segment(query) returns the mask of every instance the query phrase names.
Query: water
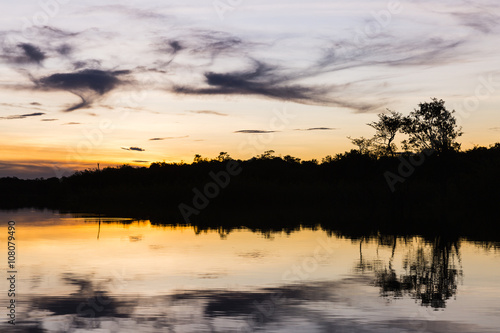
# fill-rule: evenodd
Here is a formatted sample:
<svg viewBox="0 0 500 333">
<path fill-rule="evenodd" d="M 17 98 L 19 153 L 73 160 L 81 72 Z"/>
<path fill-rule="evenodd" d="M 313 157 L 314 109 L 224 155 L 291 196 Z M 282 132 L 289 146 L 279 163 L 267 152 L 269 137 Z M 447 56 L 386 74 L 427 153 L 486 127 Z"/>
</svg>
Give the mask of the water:
<svg viewBox="0 0 500 333">
<path fill-rule="evenodd" d="M 7 221 L 16 220 L 17 271 L 16 300 L 16 326 L 9 325 L 6 320 L 7 280 L 1 284 L 2 314 L 0 332 L 352 332 L 498 332 L 500 321 L 500 253 L 498 244 L 470 242 L 464 240 L 405 238 L 390 236 L 355 239 L 341 238 L 322 230 L 302 230 L 291 233 L 255 233 L 243 228 L 229 233 L 213 231 L 199 232 L 193 227 L 154 226 L 148 221 L 91 217 L 78 217 L 45 211 L 24 210 L 15 212 L 0 212 L 3 229 L 1 233 L 2 249 L 6 247 Z"/>
</svg>

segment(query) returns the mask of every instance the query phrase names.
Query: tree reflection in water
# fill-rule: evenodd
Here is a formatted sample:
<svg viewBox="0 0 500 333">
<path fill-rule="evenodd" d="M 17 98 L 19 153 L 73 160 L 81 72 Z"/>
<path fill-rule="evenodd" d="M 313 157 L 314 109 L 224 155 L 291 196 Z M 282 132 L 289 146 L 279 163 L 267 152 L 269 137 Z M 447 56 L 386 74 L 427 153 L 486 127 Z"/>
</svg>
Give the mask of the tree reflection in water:
<svg viewBox="0 0 500 333">
<path fill-rule="evenodd" d="M 409 296 L 420 301 L 422 306 L 429 306 L 436 309 L 445 308 L 447 300 L 455 296 L 457 291 L 457 286 L 463 278 L 460 256 L 460 244 L 457 239 L 451 240 L 440 237 L 434 238 L 432 242 L 417 242 L 418 245 L 410 244 L 407 239 L 403 239 L 407 246 L 402 250 L 406 253 L 402 263 L 403 273 L 399 275 L 394 267 L 394 258 L 398 241 L 397 236 L 378 236 L 378 242 L 379 246 L 392 246 L 391 256 L 387 264 L 378 259 L 370 260 L 363 259 L 362 244 L 368 240 L 363 237 L 360 242 L 360 260 L 354 269 L 360 273 L 375 272 L 375 285 L 381 288 L 381 297 L 392 298 L 400 298 L 404 296 Z"/>
</svg>

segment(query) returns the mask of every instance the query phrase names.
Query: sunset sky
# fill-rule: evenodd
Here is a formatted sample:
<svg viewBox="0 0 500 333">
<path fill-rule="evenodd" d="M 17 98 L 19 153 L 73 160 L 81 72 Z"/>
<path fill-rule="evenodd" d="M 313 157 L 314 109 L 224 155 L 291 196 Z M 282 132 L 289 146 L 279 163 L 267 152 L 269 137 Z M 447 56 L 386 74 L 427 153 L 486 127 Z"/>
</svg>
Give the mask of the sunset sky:
<svg viewBox="0 0 500 333">
<path fill-rule="evenodd" d="M 213 158 L 224 150 L 235 158 L 248 158 L 273 148 L 278 154 L 310 159 L 343 152 L 353 147 L 347 137 L 372 136 L 372 130 L 366 125 L 387 108 L 406 114 L 432 97 L 444 99 L 448 108 L 454 109 L 465 134 L 460 139 L 463 149 L 500 142 L 500 4 L 494 0 L 402 1 L 354 0 L 350 1 L 170 0 L 160 1 L 28 0 L 1 3 L 0 42 L 0 176 L 35 177 L 59 177 L 70 174 L 71 170 L 123 164 L 148 166 L 152 161 L 191 162 L 195 154 Z"/>
</svg>

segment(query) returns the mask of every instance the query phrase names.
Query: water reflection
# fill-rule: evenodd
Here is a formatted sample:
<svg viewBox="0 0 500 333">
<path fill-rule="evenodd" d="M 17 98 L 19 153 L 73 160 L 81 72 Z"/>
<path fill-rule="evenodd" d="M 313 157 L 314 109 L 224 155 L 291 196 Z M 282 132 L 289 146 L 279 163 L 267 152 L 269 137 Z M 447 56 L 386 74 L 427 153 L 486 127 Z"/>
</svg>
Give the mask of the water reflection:
<svg viewBox="0 0 500 333">
<path fill-rule="evenodd" d="M 436 237 L 431 241 L 425 241 L 417 242 L 405 239 L 399 240 L 405 245 L 401 251 L 405 253 L 402 263 L 403 272 L 398 274 L 394 266 L 394 259 L 398 244 L 398 238 L 394 236 L 380 236 L 377 240 L 379 245 L 391 247 L 391 255 L 386 263 L 378 259 L 369 260 L 363 259 L 363 251 L 362 246 L 365 239 L 360 239 L 360 258 L 355 267 L 356 271 L 362 273 L 373 272 L 375 276 L 375 285 L 380 287 L 380 293 L 382 297 L 398 299 L 405 296 L 409 296 L 419 301 L 422 306 L 429 306 L 433 308 L 445 308 L 448 300 L 457 294 L 458 285 L 463 279 L 463 273 L 460 256 L 460 242 L 456 239 L 448 239 L 441 237 Z"/>
<path fill-rule="evenodd" d="M 430 239 L 384 235 L 354 239 L 337 236 L 323 230 L 302 229 L 295 232 L 279 233 L 256 233 L 245 229 L 228 231 L 224 229 L 201 232 L 193 227 L 155 226 L 147 221 L 102 217 L 82 218 L 54 215 L 52 223 L 46 218 L 42 225 L 37 225 L 36 212 L 19 219 L 19 235 L 23 242 L 21 293 L 19 300 L 18 325 L 13 329 L 0 322 L 0 331 L 25 332 L 339 332 L 442 332 L 495 332 L 500 322 L 497 315 L 500 310 L 500 259 L 495 246 L 439 237 Z M 284 279 L 284 272 L 301 269 L 295 280 Z M 331 250 L 317 252 L 318 244 L 329 245 Z"/>
<path fill-rule="evenodd" d="M 379 332 L 484 332 L 480 325 L 440 320 L 401 308 L 396 312 L 392 309 L 382 309 L 376 301 L 377 296 L 364 290 L 369 282 L 368 277 L 352 277 L 330 282 L 313 282 L 269 288 L 262 288 L 250 291 L 242 290 L 184 290 L 165 295 L 131 297 L 123 295 L 114 295 L 110 292 L 96 288 L 92 281 L 69 276 L 65 281 L 80 288 L 75 292 L 61 297 L 47 296 L 35 297 L 31 301 L 26 314 L 35 320 L 23 325 L 44 332 L 227 332 Z"/>
</svg>

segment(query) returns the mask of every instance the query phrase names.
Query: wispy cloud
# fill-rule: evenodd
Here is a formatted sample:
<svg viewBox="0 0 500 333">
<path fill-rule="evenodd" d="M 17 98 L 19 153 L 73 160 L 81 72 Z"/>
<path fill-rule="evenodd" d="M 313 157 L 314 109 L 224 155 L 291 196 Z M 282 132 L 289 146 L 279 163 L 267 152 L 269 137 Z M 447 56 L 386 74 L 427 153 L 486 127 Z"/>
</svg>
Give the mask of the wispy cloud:
<svg viewBox="0 0 500 333">
<path fill-rule="evenodd" d="M 17 115 L 12 115 L 8 116 L 0 117 L 0 119 L 7 120 L 20 119 L 24 119 L 30 117 L 41 116 L 45 114 L 45 113 L 38 112 L 38 113 L 25 114 Z"/>
<path fill-rule="evenodd" d="M 294 129 L 297 131 L 328 131 L 337 130 L 337 128 L 323 127 L 318 127 L 314 128 L 300 129 Z"/>
<path fill-rule="evenodd" d="M 97 99 L 126 84 L 132 89 L 142 90 L 147 83 L 140 80 L 153 74 L 165 83 L 153 87 L 178 94 L 205 96 L 210 95 L 256 96 L 305 104 L 348 108 L 358 112 L 371 112 L 386 106 L 388 101 L 374 95 L 380 92 L 380 85 L 361 84 L 373 79 L 369 73 L 363 78 L 350 79 L 342 71 L 360 68 L 412 67 L 447 65 L 464 57 L 467 45 L 473 45 L 475 35 L 446 34 L 438 30 L 433 35 L 414 33 L 401 34 L 391 26 L 382 33 L 370 36 L 361 42 L 342 34 L 308 36 L 307 46 L 291 48 L 288 44 L 279 42 L 281 35 L 253 35 L 248 31 L 221 31 L 194 27 L 169 14 L 167 8 L 132 7 L 123 5 L 104 5 L 87 8 L 82 12 L 113 14 L 136 20 L 141 31 L 141 40 L 121 30 L 105 30 L 93 27 L 76 33 L 48 26 L 34 27 L 31 31 L 39 46 L 25 42 L 7 43 L 4 47 L 1 57 L 14 66 L 40 64 L 49 59 L 61 60 L 60 69 L 26 66 L 25 70 L 34 70 L 29 75 L 39 90 L 60 90 L 72 93 L 80 98 L 81 102 L 69 107 L 65 111 L 71 111 L 92 106 Z M 462 1 L 461 6 L 439 13 L 453 18 L 460 25 L 472 28 L 478 33 L 489 34 L 495 33 L 500 19 L 490 5 L 474 6 L 467 12 Z M 111 54 L 103 47 L 111 41 L 118 42 L 125 36 L 130 39 L 130 45 L 137 45 L 134 62 L 119 52 Z M 300 49 L 307 49 L 307 59 L 298 64 L 286 57 L 278 61 L 275 54 L 289 53 L 292 60 Z M 221 112 L 205 110 L 187 112 L 210 115 L 228 116 Z M 22 31 L 0 31 L 0 35 L 13 34 L 21 37 Z M 376 23 L 373 18 L 359 17 L 369 24 Z M 97 48 L 89 60 L 88 47 Z M 132 69 L 125 71 L 114 70 L 112 66 Z M 226 59 L 232 59 L 224 68 Z M 442 26 L 441 22 L 435 22 L 436 26 Z M 302 40 L 304 36 L 292 36 Z"/>
<path fill-rule="evenodd" d="M 70 122 L 62 124 L 63 125 L 78 125 L 82 123 L 76 122 Z"/>
<path fill-rule="evenodd" d="M 464 12 L 452 12 L 451 15 L 459 21 L 459 23 L 463 25 L 485 34 L 489 34 L 498 31 L 498 27 L 500 23 L 500 16 L 495 14 L 495 11 L 488 11 L 483 9 L 483 10 L 470 11 Z M 498 13 L 498 8 L 496 10 Z"/>
<path fill-rule="evenodd" d="M 150 141 L 157 141 L 168 140 L 177 139 L 188 138 L 189 136 L 187 135 L 185 136 L 168 137 L 162 137 L 152 138 L 148 140 Z"/>
<path fill-rule="evenodd" d="M 148 163 L 151 161 L 141 160 L 133 160 L 133 162 L 140 163 Z"/>
<path fill-rule="evenodd" d="M 310 87 L 297 84 L 293 84 L 289 83 L 290 79 L 285 75 L 279 73 L 279 67 L 268 65 L 257 61 L 254 68 L 246 71 L 224 73 L 208 72 L 204 74 L 207 87 L 174 86 L 173 91 L 180 94 L 211 95 L 260 95 L 280 99 L 298 101 L 306 101 L 318 97 L 326 92 L 325 88 Z"/>
<path fill-rule="evenodd" d="M 223 116 L 228 116 L 228 114 L 220 112 L 208 110 L 191 110 L 193 111 L 188 111 L 189 113 L 202 114 L 210 115 Z"/>
<path fill-rule="evenodd" d="M 116 14 L 125 15 L 131 18 L 145 20 L 149 21 L 154 20 L 158 20 L 162 22 L 173 19 L 174 17 L 170 15 L 164 14 L 157 10 L 153 10 L 143 9 L 137 7 L 133 7 L 119 4 L 114 4 L 110 5 L 106 5 L 96 6 L 91 7 L 86 10 L 87 13 L 100 12 L 104 12 Z"/>
<path fill-rule="evenodd" d="M 46 119 L 41 119 L 41 121 L 47 122 L 56 121 L 60 119 L 50 118 L 51 119 L 48 118 Z"/>
<path fill-rule="evenodd" d="M 36 85 L 40 89 L 61 90 L 70 92 L 80 97 L 81 102 L 66 109 L 65 111 L 72 111 L 90 106 L 97 97 L 104 95 L 118 86 L 123 83 L 119 78 L 119 76 L 131 73 L 125 70 L 121 71 L 108 71 L 87 69 L 81 71 L 70 73 L 57 73 L 40 79 L 35 81 Z"/>
<path fill-rule="evenodd" d="M 121 147 L 121 149 L 129 151 L 137 151 L 141 152 L 145 151 L 145 149 L 138 147 L 128 147 L 130 148 L 125 147 Z"/>
<path fill-rule="evenodd" d="M 238 133 L 253 134 L 259 134 L 274 133 L 278 131 L 257 130 L 239 130 L 234 132 L 234 133 Z"/>
</svg>

